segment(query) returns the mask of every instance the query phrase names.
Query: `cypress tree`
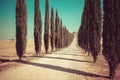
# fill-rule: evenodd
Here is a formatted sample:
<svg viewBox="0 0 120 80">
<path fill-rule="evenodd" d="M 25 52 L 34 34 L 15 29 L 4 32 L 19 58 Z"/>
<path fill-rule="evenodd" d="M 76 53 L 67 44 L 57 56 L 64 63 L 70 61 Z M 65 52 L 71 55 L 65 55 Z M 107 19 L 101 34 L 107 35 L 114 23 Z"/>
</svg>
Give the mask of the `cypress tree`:
<svg viewBox="0 0 120 80">
<path fill-rule="evenodd" d="M 54 11 L 52 7 L 51 12 L 51 47 L 53 51 L 55 44 L 55 36 L 54 23 Z"/>
<path fill-rule="evenodd" d="M 48 0 L 46 0 L 46 4 L 45 13 L 45 21 L 44 34 L 44 44 L 46 52 L 47 53 L 48 53 L 49 43 L 49 5 Z"/>
<path fill-rule="evenodd" d="M 61 38 L 60 29 L 61 25 L 60 18 L 58 18 L 58 48 L 59 50 L 61 45 L 60 38 Z"/>
<path fill-rule="evenodd" d="M 111 79 L 114 78 L 115 74 L 115 71 L 120 61 L 120 7 L 119 3 L 120 5 L 120 0 L 111 0 L 107 1 L 109 0 L 104 0 L 104 15 L 103 30 L 103 54 L 105 58 L 108 62 L 109 68 L 109 76 Z"/>
<path fill-rule="evenodd" d="M 61 21 L 61 25 L 60 29 L 61 39 L 60 37 L 61 43 L 60 44 L 62 49 L 63 45 L 63 32 L 62 23 L 62 19 Z"/>
<path fill-rule="evenodd" d="M 71 34 L 68 29 L 67 29 L 65 25 L 62 29 L 63 38 L 62 39 L 63 43 L 63 47 L 66 47 L 70 45 L 73 40 L 74 36 L 72 32 Z"/>
<path fill-rule="evenodd" d="M 116 0 L 115 5 L 115 15 L 116 29 L 116 34 L 115 32 L 116 38 L 116 43 L 117 41 L 116 46 L 116 54 L 118 54 L 118 56 L 117 56 L 120 64 L 120 7 L 119 3 L 120 5 L 120 0 Z"/>
<path fill-rule="evenodd" d="M 66 25 L 65 27 L 65 35 L 64 33 L 65 37 L 65 42 L 64 43 L 66 48 L 68 45 L 68 35 Z"/>
<path fill-rule="evenodd" d="M 63 38 L 63 47 L 65 47 L 65 27 L 63 27 L 63 35 L 64 33 Z"/>
<path fill-rule="evenodd" d="M 64 33 L 63 38 L 63 47 L 66 47 L 66 36 L 65 25 L 63 28 L 63 35 Z"/>
<path fill-rule="evenodd" d="M 89 2 L 89 6 L 90 10 L 89 11 L 90 16 L 89 20 L 90 18 L 89 23 L 89 27 L 90 25 L 89 32 L 89 39 L 90 47 L 89 47 L 94 60 L 95 63 L 97 59 L 97 55 L 100 53 L 101 47 L 100 41 L 101 43 L 100 39 L 101 41 L 101 26 L 102 22 L 101 24 L 102 20 L 102 17 L 100 16 L 102 16 L 100 4 L 100 0 L 92 0 L 90 1 Z"/>
<path fill-rule="evenodd" d="M 82 48 L 83 49 L 87 52 L 88 52 L 88 56 L 90 51 L 93 57 L 95 63 L 97 59 L 97 55 L 100 53 L 101 49 L 101 42 L 100 44 L 101 40 L 100 42 L 101 38 L 101 33 L 102 19 L 102 15 L 101 11 L 100 0 L 85 0 L 85 4 L 83 13 L 82 18 L 82 23 L 78 33 L 78 43 Z"/>
<path fill-rule="evenodd" d="M 85 5 L 86 7 L 85 8 L 86 17 L 85 18 L 86 18 L 86 22 L 85 25 L 86 25 L 85 32 L 86 35 L 83 36 L 86 36 L 85 38 L 86 40 L 85 40 L 85 51 L 88 52 L 88 57 L 91 54 L 89 53 L 89 28 L 90 27 L 89 24 L 91 24 L 89 23 L 90 15 L 89 15 L 89 6 L 91 6 L 89 5 L 89 0 L 85 0 Z M 87 35 L 87 36 L 86 35 Z"/>
<path fill-rule="evenodd" d="M 22 57 L 26 52 L 27 36 L 26 38 L 27 34 L 27 14 L 25 0 L 17 0 L 16 11 L 16 50 L 18 57 L 19 55 L 19 59 L 20 61 Z"/>
<path fill-rule="evenodd" d="M 59 19 L 58 14 L 58 10 L 56 10 L 56 14 L 55 23 L 55 48 L 58 49 L 58 41 L 59 43 L 58 39 L 59 39 L 58 33 L 59 27 L 58 29 L 59 23 Z"/>
<path fill-rule="evenodd" d="M 81 25 L 78 32 L 78 43 L 80 47 L 81 45 L 81 48 L 85 50 L 86 53 L 87 51 L 89 56 L 89 26 L 90 28 L 89 23 L 89 0 L 85 0 L 84 12 L 83 10 L 83 12 L 81 22 L 82 20 Z"/>
<path fill-rule="evenodd" d="M 41 42 L 42 38 L 42 26 L 41 13 L 39 9 L 39 0 L 35 0 L 35 7 L 34 11 L 35 9 L 34 14 L 34 37 L 35 49 L 37 56 L 40 52 L 41 50 L 42 40 Z"/>
</svg>

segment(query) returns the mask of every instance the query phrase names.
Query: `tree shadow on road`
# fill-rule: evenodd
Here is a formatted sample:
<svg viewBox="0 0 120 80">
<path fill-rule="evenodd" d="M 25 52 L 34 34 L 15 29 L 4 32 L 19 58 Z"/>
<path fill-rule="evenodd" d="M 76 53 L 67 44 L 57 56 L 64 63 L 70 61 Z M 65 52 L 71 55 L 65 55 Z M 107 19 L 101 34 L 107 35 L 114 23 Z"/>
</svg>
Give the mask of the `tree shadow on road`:
<svg viewBox="0 0 120 80">
<path fill-rule="evenodd" d="M 79 62 L 84 62 L 93 63 L 93 61 L 89 61 L 81 60 L 73 59 L 67 58 L 57 57 L 45 56 L 41 58 L 45 58 L 56 59 L 67 60 Z"/>
<path fill-rule="evenodd" d="M 74 74 L 86 76 L 91 77 L 98 77 L 109 78 L 106 76 L 104 76 L 92 73 L 86 72 L 79 70 L 72 69 L 68 68 L 66 68 L 59 66 L 52 65 L 48 64 L 38 63 L 23 61 L 22 59 L 22 61 L 16 60 L 16 62 L 23 63 L 24 64 L 31 65 L 44 68 L 56 70 L 65 72 L 69 73 L 73 73 Z"/>
<path fill-rule="evenodd" d="M 4 63 L 5 62 L 10 62 L 10 59 L 0 59 L 0 62 Z"/>
<path fill-rule="evenodd" d="M 54 54 L 65 55 L 77 56 L 84 56 L 86 55 L 76 54 L 75 54 L 71 52 L 72 53 L 66 54 L 68 53 L 51 53 Z"/>
</svg>

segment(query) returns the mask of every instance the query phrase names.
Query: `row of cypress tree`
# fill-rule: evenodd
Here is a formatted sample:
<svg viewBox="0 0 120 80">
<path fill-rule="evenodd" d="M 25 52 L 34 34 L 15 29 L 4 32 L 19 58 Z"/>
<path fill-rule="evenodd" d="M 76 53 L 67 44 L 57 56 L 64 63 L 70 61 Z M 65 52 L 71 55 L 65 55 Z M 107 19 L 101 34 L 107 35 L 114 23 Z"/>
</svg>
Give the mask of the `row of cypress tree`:
<svg viewBox="0 0 120 80">
<path fill-rule="evenodd" d="M 102 13 L 101 9 L 100 0 L 85 0 L 85 4 L 84 9 L 82 16 L 82 22 L 78 32 L 78 42 L 79 46 L 87 52 L 89 53 L 87 54 L 91 53 L 95 62 L 97 60 L 97 56 L 100 52 L 101 51 L 101 47 L 103 47 L 103 49 L 102 51 L 104 56 L 108 63 L 109 67 L 109 76 L 111 79 L 114 78 L 115 74 L 115 71 L 120 61 L 120 19 L 119 21 L 120 17 L 120 0 L 108 0 L 110 1 L 104 0 L 103 3 L 104 1 L 103 14 L 103 26 L 102 23 Z M 103 43 L 101 46 L 101 39 Z M 102 40 L 101 38 L 102 36 Z"/>
<path fill-rule="evenodd" d="M 78 42 L 79 46 L 81 46 L 87 53 L 88 51 L 88 56 L 89 54 L 90 52 L 93 57 L 95 63 L 97 59 L 97 55 L 100 53 L 101 49 L 101 36 L 102 20 L 102 13 L 100 4 L 100 0 L 85 0 L 85 5 L 84 10 L 82 16 L 82 20 L 81 20 L 82 22 L 78 32 Z"/>
<path fill-rule="evenodd" d="M 49 43 L 49 39 L 50 37 L 50 42 L 52 50 L 52 51 L 55 50 L 65 47 L 66 47 L 72 42 L 74 35 L 68 31 L 69 30 L 65 27 L 63 27 L 62 21 L 58 15 L 58 10 L 56 10 L 56 15 L 54 20 L 54 10 L 52 6 L 51 11 L 51 16 L 49 21 L 49 4 L 48 0 L 46 0 L 46 5 L 45 16 L 45 20 L 44 35 L 44 41 L 46 53 L 48 53 Z"/>
<path fill-rule="evenodd" d="M 56 17 L 54 21 L 54 11 L 52 7 L 51 12 L 51 17 L 49 20 L 49 3 L 48 1 L 50 0 L 46 0 L 45 16 L 44 31 L 44 44 L 46 52 L 47 53 L 48 53 L 49 45 L 49 40 L 51 45 L 52 50 L 59 49 L 63 47 L 67 47 L 72 41 L 74 36 L 72 33 L 70 33 L 66 27 L 63 27 L 62 20 L 61 21 L 58 15 L 58 11 L 56 9 Z M 26 53 L 27 37 L 27 11 L 26 7 L 25 0 L 17 0 L 16 11 L 16 51 L 19 58 L 21 61 L 22 56 Z M 40 7 L 39 0 L 34 0 L 35 5 L 34 10 L 34 43 L 35 47 L 36 55 L 39 55 L 41 52 L 42 40 L 41 42 L 42 38 L 42 23 Z"/>
</svg>

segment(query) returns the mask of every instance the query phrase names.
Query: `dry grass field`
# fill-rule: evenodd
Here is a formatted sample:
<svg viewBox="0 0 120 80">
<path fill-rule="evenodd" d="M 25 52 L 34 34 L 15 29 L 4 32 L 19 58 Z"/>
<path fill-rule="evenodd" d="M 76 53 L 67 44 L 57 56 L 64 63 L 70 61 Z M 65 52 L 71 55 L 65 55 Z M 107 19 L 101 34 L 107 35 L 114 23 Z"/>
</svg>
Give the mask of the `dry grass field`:
<svg viewBox="0 0 120 80">
<path fill-rule="evenodd" d="M 0 57 L 16 57 L 17 55 L 16 56 L 15 42 L 14 40 L 6 40 L 4 41 L 0 41 Z M 34 40 L 29 40 L 27 41 L 26 54 L 25 53 L 26 56 L 29 55 L 27 56 L 35 54 L 34 45 Z M 42 41 L 42 47 L 41 52 L 44 53 L 45 53 L 45 50 L 43 40 Z M 51 48 L 49 45 L 49 50 L 50 52 Z"/>
</svg>

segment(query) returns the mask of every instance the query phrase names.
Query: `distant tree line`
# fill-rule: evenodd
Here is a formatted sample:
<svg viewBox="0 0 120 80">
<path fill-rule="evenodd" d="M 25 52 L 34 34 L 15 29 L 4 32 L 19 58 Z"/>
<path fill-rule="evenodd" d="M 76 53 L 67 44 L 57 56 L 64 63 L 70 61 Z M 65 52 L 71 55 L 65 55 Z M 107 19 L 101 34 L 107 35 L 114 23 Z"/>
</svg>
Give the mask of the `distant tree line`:
<svg viewBox="0 0 120 80">
<path fill-rule="evenodd" d="M 69 46 L 73 39 L 74 35 L 68 31 L 69 30 L 65 27 L 63 27 L 62 21 L 58 15 L 58 10 L 56 10 L 56 17 L 54 20 L 54 10 L 52 6 L 51 11 L 51 16 L 49 20 L 49 0 L 46 0 L 45 15 L 44 32 L 44 44 L 46 53 L 48 53 L 49 45 L 50 43 L 52 50 L 57 50 L 61 48 Z M 21 61 L 21 59 L 26 52 L 27 38 L 27 10 L 25 2 L 25 0 L 17 0 L 16 9 L 16 51 L 19 58 Z M 40 53 L 41 54 L 42 38 L 42 23 L 40 7 L 39 0 L 33 0 L 35 1 L 34 4 L 34 40 L 35 50 L 37 57 Z"/>
<path fill-rule="evenodd" d="M 56 14 L 55 23 L 55 32 L 54 37 L 55 35 L 54 39 L 55 37 L 55 48 L 56 50 L 62 48 L 62 47 L 66 47 L 69 46 L 69 45 L 73 39 L 74 36 L 72 32 L 71 34 L 66 27 L 67 26 L 63 26 L 62 21 L 62 19 L 61 21 L 58 15 L 58 10 L 56 10 Z"/>
<path fill-rule="evenodd" d="M 120 62 L 120 4 L 120 0 L 106 0 L 102 1 L 104 2 L 103 12 L 104 10 L 103 21 L 103 27 L 102 24 L 102 14 L 100 4 L 100 0 L 85 0 L 85 4 L 84 9 L 82 16 L 82 22 L 78 32 L 78 43 L 80 47 L 93 56 L 94 61 L 98 60 L 97 59 L 97 56 L 100 52 L 102 46 L 103 47 L 102 51 L 104 56 L 108 63 L 109 67 L 109 76 L 112 80 L 113 79 L 115 75 L 115 71 L 117 67 Z M 102 37 L 102 41 L 103 43 L 101 47 L 101 43 L 101 36 Z"/>
<path fill-rule="evenodd" d="M 50 1 L 46 0 L 46 5 L 45 16 L 45 20 L 44 35 L 44 41 L 46 53 L 48 53 L 49 44 L 49 40 L 51 45 L 52 51 L 55 50 L 65 47 L 67 47 L 70 43 L 71 42 L 72 42 L 74 35 L 69 32 L 65 27 L 65 30 L 62 24 L 62 20 L 60 20 L 60 17 L 58 15 L 58 10 L 56 10 L 56 15 L 54 20 L 54 10 L 52 6 L 51 11 L 51 16 L 49 20 L 49 2 Z M 67 38 L 68 41 L 63 41 L 67 39 L 65 38 Z M 68 35 L 65 37 L 62 35 L 64 35 Z M 67 45 L 64 45 L 65 44 Z"/>
</svg>

